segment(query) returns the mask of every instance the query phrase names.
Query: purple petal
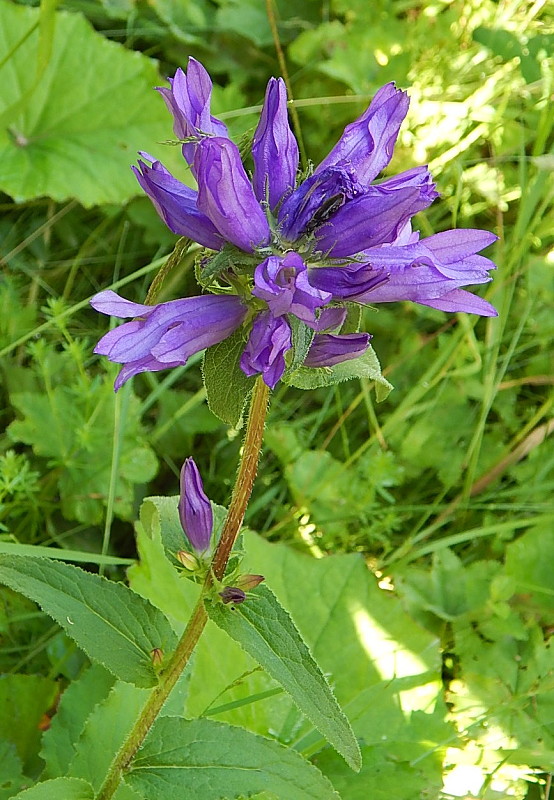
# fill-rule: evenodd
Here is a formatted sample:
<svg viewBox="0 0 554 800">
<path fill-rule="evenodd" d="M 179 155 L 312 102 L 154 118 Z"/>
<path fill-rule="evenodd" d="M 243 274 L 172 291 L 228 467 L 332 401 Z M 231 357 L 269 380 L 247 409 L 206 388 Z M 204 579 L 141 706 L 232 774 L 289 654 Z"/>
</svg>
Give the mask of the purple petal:
<svg viewBox="0 0 554 800">
<path fill-rule="evenodd" d="M 428 169 L 426 166 L 420 166 L 408 170 L 385 180 L 378 184 L 379 191 L 396 191 L 399 189 L 411 187 L 419 189 L 419 197 L 426 207 L 432 203 L 440 194 L 436 191 L 436 186 Z"/>
<path fill-rule="evenodd" d="M 198 207 L 212 222 L 223 237 L 245 251 L 251 252 L 259 245 L 267 244 L 270 238 L 270 229 L 265 215 L 256 198 L 243 166 L 238 149 L 230 140 L 218 137 L 203 140 L 198 146 L 195 159 L 199 187 Z"/>
<path fill-rule="evenodd" d="M 279 211 L 278 219 L 282 236 L 291 241 L 295 241 L 301 236 L 310 233 L 324 223 L 332 215 L 349 200 L 362 194 L 363 188 L 357 181 L 352 169 L 331 167 L 320 171 L 305 180 L 285 201 Z"/>
<path fill-rule="evenodd" d="M 159 161 L 154 161 L 151 167 L 139 159 L 137 167 L 131 167 L 140 185 L 152 201 L 158 213 L 170 230 L 179 235 L 188 237 L 206 247 L 216 250 L 220 249 L 223 243 L 222 237 L 212 223 L 197 207 L 198 193 L 179 181 L 168 172 Z"/>
<path fill-rule="evenodd" d="M 388 280 L 388 274 L 382 270 L 375 270 L 368 264 L 347 264 L 340 267 L 317 267 L 310 270 L 309 275 L 311 284 L 330 293 L 335 299 L 344 299 L 355 298 L 371 290 Z"/>
<path fill-rule="evenodd" d="M 366 333 L 357 333 L 344 335 L 320 334 L 315 336 L 304 362 L 304 366 L 313 368 L 328 367 L 361 356 L 367 349 L 369 343 L 370 335 Z"/>
<path fill-rule="evenodd" d="M 339 329 L 343 324 L 346 318 L 347 313 L 347 309 L 343 307 L 327 307 L 322 310 L 319 317 L 315 323 L 306 323 L 310 328 L 317 332 L 329 331 Z"/>
<path fill-rule="evenodd" d="M 392 241 L 409 218 L 424 207 L 418 188 L 405 188 L 390 192 L 380 192 L 378 187 L 369 187 L 365 194 L 348 202 L 334 214 L 332 220 L 321 227 L 317 233 L 318 239 L 317 248 L 335 258 L 340 258 L 353 255 L 367 248 Z"/>
<path fill-rule="evenodd" d="M 271 256 L 266 259 L 256 268 L 254 276 L 255 286 L 252 291 L 253 295 L 266 301 L 274 317 L 290 313 L 307 322 L 316 322 L 315 310 L 324 305 L 331 299 L 331 294 L 327 291 L 322 291 L 310 285 L 306 266 L 298 254 L 291 252 L 282 257 Z"/>
<path fill-rule="evenodd" d="M 95 352 L 106 356 L 112 361 L 124 364 L 116 382 L 116 389 L 132 376 L 145 371 L 154 371 L 185 364 L 191 355 L 226 338 L 243 322 L 248 311 L 237 296 L 206 295 L 172 301 L 148 308 L 148 315 L 128 322 L 109 332 L 98 342 Z M 117 301 L 108 298 L 108 306 Z M 131 309 L 124 307 L 126 315 Z M 145 307 L 130 303 L 140 309 Z"/>
<path fill-rule="evenodd" d="M 494 307 L 485 300 L 469 292 L 459 289 L 455 289 L 437 298 L 425 301 L 418 301 L 422 304 L 446 312 L 461 312 L 472 313 L 487 317 L 495 317 L 499 315 Z"/>
<path fill-rule="evenodd" d="M 248 341 L 240 361 L 240 367 L 247 376 L 251 376 L 261 373 L 267 386 L 273 388 L 283 375 L 286 365 L 284 354 L 291 348 L 292 340 L 291 329 L 284 317 L 273 317 L 270 311 L 260 313 L 255 319 Z"/>
<path fill-rule="evenodd" d="M 446 231 L 427 237 L 424 241 L 426 247 L 445 265 L 453 263 L 478 252 L 498 240 L 496 235 L 487 231 L 475 229 L 458 229 Z"/>
<path fill-rule="evenodd" d="M 299 159 L 298 145 L 288 122 L 286 87 L 282 79 L 271 78 L 267 87 L 265 100 L 259 123 L 253 138 L 252 153 L 254 164 L 253 186 L 257 199 L 261 202 L 267 200 L 271 209 L 275 208 L 284 195 L 288 193 L 294 188 Z"/>
<path fill-rule="evenodd" d="M 347 164 L 353 167 L 360 182 L 366 186 L 376 177 L 391 160 L 394 147 L 400 127 L 408 111 L 409 101 L 405 93 L 396 89 L 393 83 L 388 83 L 377 92 L 368 108 L 361 117 L 346 127 L 339 141 L 317 168 L 316 173 L 328 167 Z"/>
<path fill-rule="evenodd" d="M 209 549 L 213 528 L 213 514 L 210 502 L 204 491 L 201 477 L 197 467 L 192 458 L 187 458 L 184 463 L 180 475 L 180 496 L 178 508 L 182 528 L 193 549 L 198 553 L 202 553 Z"/>
<path fill-rule="evenodd" d="M 154 306 L 142 305 L 128 300 L 120 296 L 115 292 L 111 290 L 105 290 L 95 295 L 90 301 L 91 306 L 97 311 L 107 315 L 122 318 L 131 318 L 150 314 L 153 310 Z"/>
<path fill-rule="evenodd" d="M 131 378 L 140 373 L 147 372 L 154 372 L 174 367 L 181 366 L 181 362 L 169 364 L 166 363 L 162 364 L 152 357 L 146 357 L 146 358 L 131 362 L 124 365 L 119 372 L 114 384 L 114 389 L 116 392 Z"/>
<path fill-rule="evenodd" d="M 197 137 L 201 139 L 204 134 L 228 137 L 226 125 L 210 114 L 212 82 L 205 68 L 193 58 L 189 58 L 187 73 L 185 74 L 182 69 L 178 69 L 173 79 L 169 78 L 170 88 L 157 87 L 174 119 L 173 130 L 178 139 Z M 183 156 L 192 168 L 193 165 L 196 142 L 182 144 Z"/>
</svg>

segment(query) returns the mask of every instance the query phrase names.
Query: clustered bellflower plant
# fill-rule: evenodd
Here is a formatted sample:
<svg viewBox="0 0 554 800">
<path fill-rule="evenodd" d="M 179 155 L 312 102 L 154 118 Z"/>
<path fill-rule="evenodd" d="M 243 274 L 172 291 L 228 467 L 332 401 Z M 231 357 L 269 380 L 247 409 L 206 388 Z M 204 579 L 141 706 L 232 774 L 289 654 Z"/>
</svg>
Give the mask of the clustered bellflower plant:
<svg viewBox="0 0 554 800">
<path fill-rule="evenodd" d="M 495 308 L 463 287 L 488 282 L 493 263 L 478 253 L 497 238 L 482 230 L 451 230 L 421 239 L 412 228 L 412 217 L 438 197 L 427 167 L 417 167 L 377 183 L 375 179 L 390 162 L 399 129 L 408 109 L 408 96 L 390 83 L 379 90 L 362 116 L 347 127 L 335 147 L 315 169 L 299 173 L 299 150 L 288 120 L 285 82 L 271 78 L 251 148 L 251 176 L 224 124 L 210 114 L 212 83 L 203 65 L 190 58 L 187 74 L 180 70 L 161 93 L 174 119 L 174 130 L 198 187 L 196 191 L 176 179 L 160 162 L 142 153 L 134 174 L 170 230 L 201 246 L 196 265 L 200 294 L 155 305 L 134 303 L 108 290 L 93 297 L 92 305 L 102 313 L 129 320 L 100 339 L 95 351 L 122 365 L 115 384 L 116 390 L 135 374 L 183 365 L 192 354 L 207 349 L 204 376 L 208 396 L 231 405 L 231 383 L 242 387 L 232 401 L 240 410 L 251 396 L 237 474 L 228 510 L 210 504 L 194 460 L 187 458 L 181 471 L 180 498 L 149 498 L 150 510 L 142 518 L 173 567 L 196 583 L 196 601 L 178 642 L 162 606 L 144 610 L 144 600 L 125 587 L 88 575 L 87 602 L 94 604 L 109 587 L 113 601 L 134 609 L 131 628 L 125 622 L 122 649 L 132 655 L 118 667 L 117 677 L 133 682 L 129 670 L 134 667 L 136 685 L 153 687 L 113 759 L 95 800 L 111 800 L 124 782 L 152 799 L 185 794 L 194 798 L 240 796 L 270 790 L 279 797 L 338 797 L 327 778 L 290 746 L 208 718 L 194 720 L 159 714 L 188 664 L 209 620 L 237 643 L 292 698 L 299 712 L 356 772 L 363 765 L 358 739 L 299 630 L 261 575 L 241 572 L 244 552 L 237 545 L 258 465 L 270 392 L 281 379 L 293 383 L 297 373 L 337 378 L 368 374 L 387 384 L 377 367 L 371 374 L 370 334 L 356 327 L 363 305 L 408 300 L 442 310 L 495 316 Z M 209 390 L 209 353 L 220 373 Z M 117 620 L 105 629 L 108 637 L 120 623 L 120 605 L 116 605 Z M 68 567 L 60 565 L 53 576 L 56 588 L 61 570 L 65 581 Z M 86 636 L 87 625 L 75 625 L 73 635 Z M 132 641 L 143 636 L 142 650 Z M 90 653 L 98 645 L 87 639 Z M 74 571 L 71 580 L 85 580 Z M 312 733 L 302 738 L 313 743 Z"/>
<path fill-rule="evenodd" d="M 363 355 L 369 346 L 369 334 L 344 328 L 348 307 L 407 300 L 448 312 L 468 312 L 486 316 L 497 315 L 491 304 L 461 287 L 489 282 L 493 262 L 477 253 L 498 238 L 487 231 L 470 229 L 450 230 L 421 239 L 412 228 L 412 216 L 428 207 L 438 196 L 427 166 L 416 167 L 375 184 L 375 179 L 390 162 L 398 133 L 409 104 L 407 95 L 390 82 L 378 91 L 366 111 L 345 129 L 337 144 L 311 174 L 299 180 L 299 149 L 288 120 L 286 87 L 282 79 L 270 78 L 251 150 L 254 171 L 249 177 L 236 144 L 229 137 L 226 126 L 210 114 L 212 83 L 204 67 L 191 57 L 186 75 L 180 68 L 168 87 L 159 89 L 173 117 L 175 134 L 182 143 L 182 153 L 196 180 L 197 192 L 176 179 L 160 162 L 144 153 L 133 171 L 163 220 L 172 231 L 203 246 L 197 272 L 204 294 L 150 306 L 131 302 L 110 291 L 99 292 L 92 300 L 93 307 L 104 314 L 132 320 L 104 335 L 94 351 L 123 366 L 115 382 L 116 390 L 137 373 L 184 365 L 192 354 L 219 343 L 241 328 L 245 339 L 239 366 L 247 376 L 261 375 L 267 387 L 274 388 L 292 360 L 296 331 L 303 331 L 303 368 L 326 368 Z"/>
</svg>

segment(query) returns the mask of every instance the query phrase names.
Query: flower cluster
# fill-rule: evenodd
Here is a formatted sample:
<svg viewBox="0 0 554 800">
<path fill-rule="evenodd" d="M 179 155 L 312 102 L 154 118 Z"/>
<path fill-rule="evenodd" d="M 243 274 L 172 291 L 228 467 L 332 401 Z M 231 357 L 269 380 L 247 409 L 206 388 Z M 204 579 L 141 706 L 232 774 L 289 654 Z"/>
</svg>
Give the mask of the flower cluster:
<svg viewBox="0 0 554 800">
<path fill-rule="evenodd" d="M 341 333 L 348 305 L 408 300 L 445 311 L 497 315 L 490 303 L 464 290 L 463 286 L 486 283 L 494 263 L 477 253 L 498 238 L 487 231 L 467 229 L 451 230 L 422 239 L 412 229 L 411 218 L 438 197 L 427 167 L 417 167 L 375 184 L 374 179 L 390 162 L 399 129 L 408 109 L 408 97 L 391 83 L 380 89 L 359 119 L 347 126 L 337 144 L 309 176 L 297 185 L 299 150 L 288 120 L 286 89 L 282 79 L 270 79 L 252 146 L 253 173 L 250 178 L 224 124 L 210 114 L 212 82 L 202 65 L 191 57 L 186 74 L 179 69 L 167 88 L 159 89 L 174 119 L 174 133 L 182 142 L 182 152 L 199 186 L 196 192 L 173 177 L 161 163 L 143 153 L 133 172 L 168 227 L 177 234 L 188 237 L 207 249 L 202 256 L 200 273 L 213 277 L 205 285 L 212 293 L 150 306 L 130 302 L 107 290 L 91 300 L 96 311 L 132 320 L 103 336 L 95 351 L 122 365 L 115 388 L 137 373 L 183 365 L 192 354 L 222 341 L 242 326 L 246 344 L 239 364 L 247 376 L 259 374 L 272 389 L 283 375 L 293 343 L 293 326 L 303 325 L 312 339 L 303 364 L 313 368 L 331 366 L 365 353 L 370 338 L 367 333 Z"/>
</svg>

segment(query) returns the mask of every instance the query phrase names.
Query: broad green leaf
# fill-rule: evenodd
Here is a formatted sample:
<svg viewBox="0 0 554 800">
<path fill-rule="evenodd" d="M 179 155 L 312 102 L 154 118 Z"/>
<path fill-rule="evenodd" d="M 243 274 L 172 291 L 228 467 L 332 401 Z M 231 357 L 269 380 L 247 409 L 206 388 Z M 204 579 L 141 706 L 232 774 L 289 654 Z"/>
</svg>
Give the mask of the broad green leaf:
<svg viewBox="0 0 554 800">
<path fill-rule="evenodd" d="M 171 127 L 163 102 L 152 89 L 161 82 L 154 62 L 137 52 L 132 52 L 96 33 L 82 15 L 58 12 L 55 17 L 55 30 L 49 62 L 44 69 L 39 69 L 38 31 L 33 29 L 39 18 L 39 10 L 2 2 L 0 6 L 0 52 L 13 54 L 2 66 L 3 78 L 0 89 L 0 154 L 3 166 L 0 188 L 19 201 L 47 195 L 58 201 L 75 198 L 85 206 L 103 203 L 121 203 L 142 192 L 129 168 L 139 149 L 152 152 L 163 160 L 172 149 L 158 144 L 170 136 Z M 94 66 L 83 80 L 84 64 Z"/>
<path fill-rule="evenodd" d="M 255 378 L 246 376 L 239 366 L 240 358 L 245 346 L 245 342 L 240 329 L 222 342 L 211 347 L 206 350 L 203 363 L 203 375 L 207 398 L 210 409 L 218 418 L 236 428 L 241 427 L 244 408 L 248 397 L 253 389 Z"/>
<path fill-rule="evenodd" d="M 360 357 L 343 362 L 332 367 L 316 368 L 302 367 L 283 378 L 284 382 L 295 387 L 308 390 L 337 384 L 350 379 L 364 377 L 375 382 L 376 397 L 379 402 L 385 399 L 394 387 L 382 375 L 380 365 L 374 350 L 370 345 L 367 351 Z"/>
<path fill-rule="evenodd" d="M 125 558 L 82 551 L 72 550 L 36 545 L 31 545 L 0 541 L 0 554 L 11 555 L 18 555 L 28 557 L 43 557 L 75 562 L 108 565 L 129 565 L 134 563 L 133 559 Z"/>
<path fill-rule="evenodd" d="M 174 555 L 180 550 L 190 549 L 184 535 L 178 512 L 179 496 L 165 497 L 158 497 L 154 496 L 145 499 L 141 507 L 140 513 L 141 523 L 150 537 L 162 543 L 165 549 L 166 555 L 171 565 L 178 565 Z M 212 546 L 218 541 L 227 513 L 227 509 L 212 502 L 213 522 Z"/>
<path fill-rule="evenodd" d="M 22 762 L 25 772 L 36 770 L 39 765 L 36 755 L 40 739 L 40 724 L 43 720 L 43 715 L 55 705 L 58 688 L 56 681 L 37 675 L 7 674 L 0 676 L 0 739 L 14 744 L 18 755 Z"/>
<path fill-rule="evenodd" d="M 67 772 L 68 776 L 86 779 L 97 792 L 102 785 L 111 764 L 135 723 L 150 693 L 148 689 L 142 689 L 127 683 L 118 681 L 112 688 L 108 696 L 92 711 L 76 744 L 75 753 Z"/>
<path fill-rule="evenodd" d="M 517 591 L 530 597 L 529 599 L 545 618 L 546 622 L 550 619 L 554 605 L 554 578 L 552 567 L 554 560 L 554 531 L 552 526 L 538 526 L 508 545 L 506 552 L 506 574 L 516 582 Z"/>
<path fill-rule="evenodd" d="M 114 495 L 114 513 L 126 519 L 132 519 L 136 483 L 142 484 L 153 478 L 157 470 L 157 460 L 152 449 L 147 445 L 140 417 L 139 401 L 132 393 L 117 399 L 109 382 L 89 381 L 85 390 L 77 377 L 68 377 L 67 382 L 43 393 L 33 392 L 12 393 L 11 400 L 22 418 L 10 423 L 8 434 L 12 440 L 31 445 L 36 455 L 48 458 L 59 470 L 59 481 L 63 515 L 68 518 L 91 523 L 102 521 L 110 490 L 114 437 L 118 437 L 119 458 Z M 120 428 L 115 432 L 116 402 L 119 404 Z M 65 360 L 60 364 L 66 375 L 69 370 Z"/>
<path fill-rule="evenodd" d="M 0 580 L 39 604 L 45 612 L 58 622 L 91 659 L 101 663 L 120 679 L 142 687 L 154 686 L 157 682 L 157 676 L 152 662 L 151 651 L 160 647 L 165 654 L 173 648 L 176 638 L 165 616 L 157 609 L 124 585 L 109 581 L 102 577 L 85 572 L 79 568 L 59 562 L 15 556 L 0 556 Z"/>
<path fill-rule="evenodd" d="M 22 763 L 16 752 L 15 745 L 12 743 L 4 740 L 0 740 L 0 800 L 8 800 L 28 783 L 22 772 Z"/>
<path fill-rule="evenodd" d="M 265 790 L 288 800 L 338 800 L 338 796 L 329 782 L 317 769 L 293 750 L 285 748 L 276 742 L 251 733 L 243 729 L 204 719 L 190 721 L 174 717 L 165 717 L 157 722 L 133 761 L 124 781 L 152 800 L 182 800 L 184 789 L 189 800 L 220 800 L 224 797 L 248 796 Z"/>
<path fill-rule="evenodd" d="M 354 770 L 359 770 L 361 766 L 359 747 L 348 721 L 337 702 L 328 683 L 289 615 L 267 587 L 261 586 L 251 594 L 246 602 L 232 609 L 220 603 L 207 604 L 209 617 L 236 641 L 289 693 L 298 707 L 311 721 L 320 732 L 345 759 Z"/>
<path fill-rule="evenodd" d="M 116 680 L 111 673 L 98 664 L 92 664 L 79 679 L 72 682 L 63 693 L 49 729 L 43 734 L 41 756 L 46 763 L 42 778 L 64 777 L 68 774 L 69 766 L 75 754 L 79 737 L 89 716 L 97 704 L 104 700 Z"/>
<path fill-rule="evenodd" d="M 12 800 L 63 800 L 93 800 L 94 796 L 94 792 L 91 786 L 87 782 L 80 779 L 68 777 L 58 777 L 38 784 L 16 795 Z"/>
</svg>

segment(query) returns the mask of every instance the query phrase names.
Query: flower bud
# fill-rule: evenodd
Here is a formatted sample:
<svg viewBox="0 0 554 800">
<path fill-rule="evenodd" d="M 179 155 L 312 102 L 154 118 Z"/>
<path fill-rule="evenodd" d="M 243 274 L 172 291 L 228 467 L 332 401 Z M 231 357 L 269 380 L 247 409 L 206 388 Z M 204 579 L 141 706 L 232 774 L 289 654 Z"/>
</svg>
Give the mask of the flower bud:
<svg viewBox="0 0 554 800">
<path fill-rule="evenodd" d="M 164 657 L 163 652 L 161 648 L 154 648 L 150 653 L 152 661 L 154 667 L 158 667 L 162 665 Z"/>
<path fill-rule="evenodd" d="M 203 490 L 203 484 L 197 467 L 192 458 L 187 458 L 181 470 L 180 485 L 179 516 L 184 533 L 194 550 L 198 553 L 203 553 L 209 549 L 213 526 L 213 515 L 210 502 Z"/>
<path fill-rule="evenodd" d="M 179 550 L 175 555 L 176 559 L 188 570 L 192 572 L 197 571 L 199 567 L 199 563 L 197 557 L 190 552 L 183 550 Z"/>
<path fill-rule="evenodd" d="M 243 603 L 246 599 L 246 593 L 241 589 L 236 587 L 226 586 L 219 594 L 224 604 L 231 604 L 229 603 L 238 604 Z"/>
<path fill-rule="evenodd" d="M 264 576 L 260 575 L 252 574 L 246 574 L 238 577 L 235 581 L 236 587 L 246 592 L 250 591 L 260 584 L 264 580 Z"/>
</svg>

